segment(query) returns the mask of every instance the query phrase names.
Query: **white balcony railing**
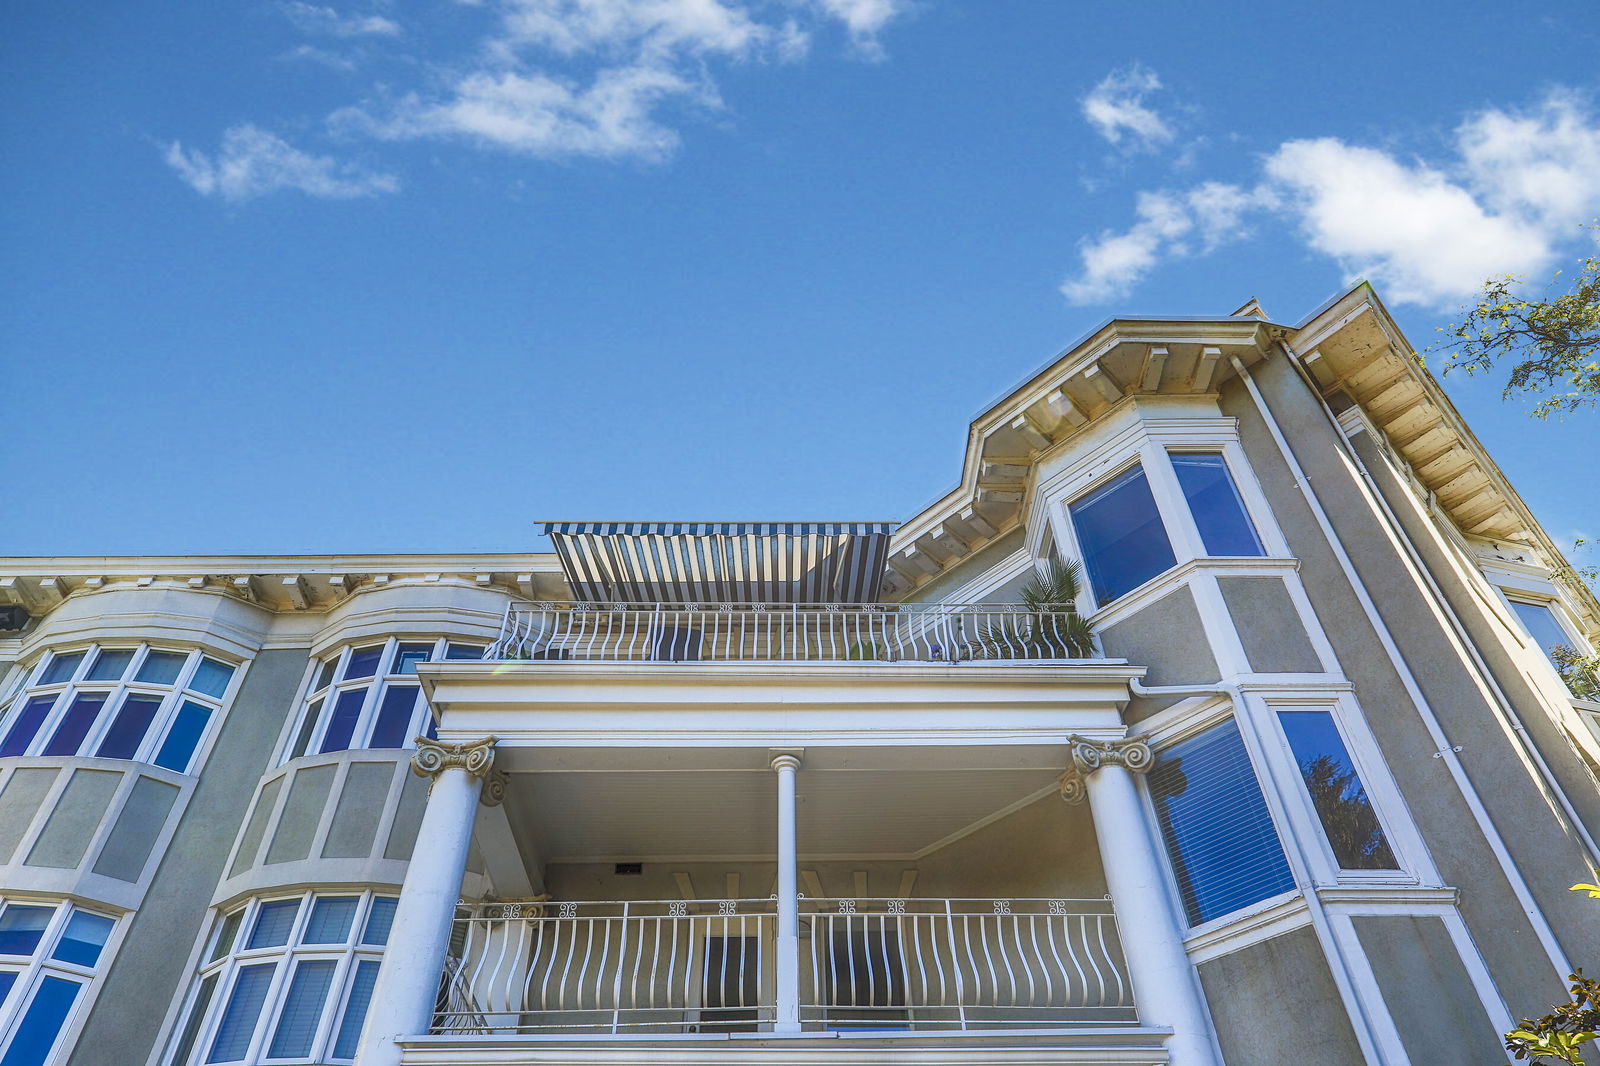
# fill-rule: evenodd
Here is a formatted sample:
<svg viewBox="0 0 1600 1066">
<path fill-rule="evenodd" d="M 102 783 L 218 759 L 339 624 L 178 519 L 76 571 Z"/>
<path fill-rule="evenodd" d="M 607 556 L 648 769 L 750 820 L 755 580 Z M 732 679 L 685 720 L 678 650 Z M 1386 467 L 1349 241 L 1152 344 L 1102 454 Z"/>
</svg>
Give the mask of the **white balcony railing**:
<svg viewBox="0 0 1600 1066">
<path fill-rule="evenodd" d="M 765 604 L 602 604 L 541 602 L 509 605 L 499 639 L 485 651 L 485 660 L 688 661 L 939 661 L 1065 659 L 1075 655 L 1067 619 L 1072 618 L 1070 604 L 1053 605 L 1060 610 L 1039 610 L 1020 604 L 946 604 L 924 605 L 835 604 L 821 605 Z"/>
<path fill-rule="evenodd" d="M 756 1032 L 769 1030 L 775 1011 L 774 903 L 769 899 L 685 902 L 498 904 L 480 906 L 458 920 L 434 1026 L 435 1033 Z M 799 988 L 802 1020 L 807 1029 L 972 1029 L 1135 1023 L 1135 1010 L 1110 904 L 1102 900 L 949 900 L 802 900 Z"/>
</svg>

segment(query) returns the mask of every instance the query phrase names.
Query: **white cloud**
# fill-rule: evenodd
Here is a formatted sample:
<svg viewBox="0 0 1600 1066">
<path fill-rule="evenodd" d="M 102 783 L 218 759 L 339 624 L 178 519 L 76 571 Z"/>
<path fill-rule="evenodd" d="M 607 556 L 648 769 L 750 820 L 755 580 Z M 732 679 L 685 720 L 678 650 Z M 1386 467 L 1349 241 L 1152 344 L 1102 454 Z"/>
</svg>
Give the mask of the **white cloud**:
<svg viewBox="0 0 1600 1066">
<path fill-rule="evenodd" d="M 904 11 L 906 6 L 903 0 L 817 0 L 818 5 L 823 12 L 843 22 L 856 46 L 868 55 L 880 57 L 883 51 L 877 37 L 889 21 Z"/>
<path fill-rule="evenodd" d="M 624 50 L 661 57 L 677 52 L 743 55 L 776 38 L 777 29 L 757 23 L 742 5 L 718 0 L 511 0 L 505 15 L 505 46 L 538 45 L 568 56 L 601 50 Z"/>
<path fill-rule="evenodd" d="M 298 0 L 288 0 L 279 6 L 294 25 L 303 32 L 345 38 L 372 36 L 393 37 L 402 33 L 399 24 L 388 18 L 379 15 L 357 16 L 342 15 L 334 8 L 316 5 Z"/>
<path fill-rule="evenodd" d="M 276 136 L 251 125 L 239 125 L 225 130 L 219 150 L 213 155 L 172 142 L 167 149 L 164 158 L 186 183 L 202 194 L 237 202 L 283 190 L 295 190 L 321 198 L 351 198 L 395 191 L 399 182 L 391 175 L 362 172 L 350 166 L 302 152 Z"/>
<path fill-rule="evenodd" d="M 1137 62 L 1109 73 L 1082 101 L 1082 114 L 1107 141 L 1114 145 L 1122 145 L 1125 136 L 1129 148 L 1136 150 L 1152 150 L 1173 140 L 1174 132 L 1169 123 L 1156 111 L 1145 104 L 1145 98 L 1162 87 L 1159 76 Z"/>
<path fill-rule="evenodd" d="M 1259 183 L 1251 189 L 1208 183 L 1186 192 L 1142 193 L 1136 204 L 1137 221 L 1124 232 L 1108 231 L 1082 245 L 1080 270 L 1061 287 L 1074 303 L 1095 303 L 1123 295 L 1162 260 L 1201 254 L 1246 235 L 1243 224 L 1253 212 L 1274 212 L 1290 221 L 1310 248 L 1335 259 L 1348 276 L 1365 275 L 1394 301 L 1446 308 L 1477 291 L 1488 276 L 1505 273 L 1544 274 L 1600 206 L 1600 124 L 1581 98 L 1559 90 L 1528 111 L 1493 109 L 1469 116 L 1455 131 L 1454 158 L 1437 161 L 1402 159 L 1388 152 L 1327 137 L 1283 142 L 1262 160 Z M 1199 233 L 1199 248 L 1185 239 Z"/>
</svg>

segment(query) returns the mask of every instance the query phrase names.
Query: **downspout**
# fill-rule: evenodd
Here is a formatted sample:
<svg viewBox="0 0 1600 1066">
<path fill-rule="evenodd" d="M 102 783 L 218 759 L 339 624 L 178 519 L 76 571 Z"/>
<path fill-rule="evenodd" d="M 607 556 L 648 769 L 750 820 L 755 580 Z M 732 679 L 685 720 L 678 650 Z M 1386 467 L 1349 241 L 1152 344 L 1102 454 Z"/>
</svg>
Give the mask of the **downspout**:
<svg viewBox="0 0 1600 1066">
<path fill-rule="evenodd" d="M 1379 1046 L 1379 1042 L 1356 990 L 1356 985 L 1327 915 L 1327 911 L 1305 858 L 1307 842 L 1302 840 L 1293 818 L 1285 818 L 1284 822 L 1294 846 L 1284 849 L 1305 903 L 1314 932 L 1323 946 L 1330 965 L 1330 971 L 1353 1024 L 1355 1034 L 1367 1063 L 1382 1065 L 1387 1061 Z M 1243 711 L 1246 697 L 1236 683 L 1222 682 L 1207 686 L 1168 686 L 1146 687 L 1136 679 L 1129 679 L 1130 690 L 1135 696 L 1151 698 L 1169 696 L 1185 697 L 1227 695 L 1233 702 L 1236 710 Z"/>
<path fill-rule="evenodd" d="M 1536 767 L 1546 801 L 1559 808 L 1564 831 L 1584 850 L 1591 869 L 1600 870 L 1600 847 L 1584 825 L 1542 754 L 1530 738 L 1504 690 L 1476 647 L 1458 613 L 1447 599 L 1351 441 L 1291 349 L 1280 340 L 1279 344 L 1318 399 L 1320 406 L 1384 517 L 1393 538 L 1401 544 L 1414 574 L 1420 574 L 1438 609 L 1449 622 L 1458 646 L 1465 649 L 1489 690 L 1491 701 L 1504 729 L 1515 739 L 1525 757 Z M 1429 516 L 1437 523 L 1436 496 L 1431 490 L 1428 495 Z M 1450 548 L 1459 554 L 1460 548 L 1451 542 Z"/>
<path fill-rule="evenodd" d="M 1296 485 L 1317 522 L 1361 608 L 1385 650 L 1436 749 L 1434 755 L 1443 761 L 1548 957 L 1562 981 L 1570 971 L 1568 960 L 1490 817 L 1447 735 L 1369 594 L 1277 422 L 1249 371 L 1236 355 L 1229 359 L 1246 387 Z"/>
</svg>

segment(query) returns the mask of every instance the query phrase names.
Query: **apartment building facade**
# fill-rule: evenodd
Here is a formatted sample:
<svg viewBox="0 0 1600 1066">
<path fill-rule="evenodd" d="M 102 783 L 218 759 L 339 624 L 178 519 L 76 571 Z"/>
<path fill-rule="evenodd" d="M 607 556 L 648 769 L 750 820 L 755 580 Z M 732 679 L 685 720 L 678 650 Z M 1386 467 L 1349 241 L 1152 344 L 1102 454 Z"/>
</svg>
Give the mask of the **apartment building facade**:
<svg viewBox="0 0 1600 1066">
<path fill-rule="evenodd" d="M 1500 1032 L 1560 999 L 1571 967 L 1600 965 L 1600 907 L 1567 889 L 1600 864 L 1600 709 L 1591 679 L 1552 664 L 1551 650 L 1594 651 L 1600 609 L 1407 345 L 1371 289 L 1361 285 L 1290 326 L 1250 306 L 1216 319 L 1115 319 L 1058 357 L 972 422 L 959 486 L 904 522 L 552 523 L 553 553 L 458 556 L 0 559 L 0 1066 L 782 1063 L 1345 1064 L 1501 1063 Z M 1072 560 L 1084 570 L 1073 604 L 1051 583 Z"/>
</svg>

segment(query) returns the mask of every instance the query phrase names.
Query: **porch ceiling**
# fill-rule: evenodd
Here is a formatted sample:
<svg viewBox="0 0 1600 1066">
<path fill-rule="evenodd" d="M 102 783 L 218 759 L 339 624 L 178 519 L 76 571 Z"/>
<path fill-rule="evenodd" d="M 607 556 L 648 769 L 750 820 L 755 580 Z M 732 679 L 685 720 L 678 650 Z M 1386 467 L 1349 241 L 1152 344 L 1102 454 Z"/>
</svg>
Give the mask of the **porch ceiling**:
<svg viewBox="0 0 1600 1066">
<path fill-rule="evenodd" d="M 720 859 L 766 860 L 775 853 L 775 776 L 767 770 L 694 773 L 664 771 L 513 774 L 505 801 L 512 824 L 522 827 L 544 862 L 603 862 Z M 909 859 L 1004 814 L 1054 786 L 1054 771 L 1038 769 L 929 769 L 801 771 L 798 792 L 799 853 L 802 859 Z"/>
</svg>

